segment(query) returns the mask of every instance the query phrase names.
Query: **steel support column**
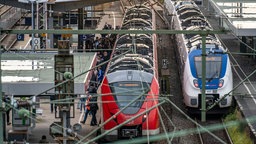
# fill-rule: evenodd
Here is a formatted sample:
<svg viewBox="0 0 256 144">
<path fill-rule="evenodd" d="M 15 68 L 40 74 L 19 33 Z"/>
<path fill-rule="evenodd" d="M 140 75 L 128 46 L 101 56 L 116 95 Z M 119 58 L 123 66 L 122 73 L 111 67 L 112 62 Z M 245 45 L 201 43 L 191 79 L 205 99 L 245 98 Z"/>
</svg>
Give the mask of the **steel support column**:
<svg viewBox="0 0 256 144">
<path fill-rule="evenodd" d="M 52 13 L 53 14 L 52 7 L 51 3 L 49 6 L 48 4 L 49 16 L 47 19 L 48 20 L 47 25 L 47 26 L 46 30 L 50 29 L 54 29 L 53 26 L 53 17 Z M 54 41 L 53 34 L 49 34 L 48 32 L 47 36 L 46 45 L 47 48 L 54 48 Z"/>
<path fill-rule="evenodd" d="M 78 29 L 83 29 L 84 27 L 84 10 L 85 9 L 81 8 L 79 9 L 78 10 Z M 83 52 L 83 46 L 84 48 L 83 43 L 82 35 L 78 35 L 78 52 Z"/>
<path fill-rule="evenodd" d="M 32 30 L 36 29 L 35 28 L 34 15 L 34 3 L 35 2 L 31 1 L 31 11 L 32 17 L 31 15 L 32 19 L 32 25 L 31 23 L 32 27 Z M 31 47 L 33 47 L 30 49 L 35 50 L 34 45 L 34 33 L 32 33 L 32 38 L 31 41 L 32 39 L 31 45 L 32 43 Z"/>
<path fill-rule="evenodd" d="M 201 121 L 204 122 L 206 121 L 206 104 L 205 102 L 206 98 L 205 91 L 206 87 L 205 89 L 206 81 L 206 35 L 201 35 L 202 37 L 202 85 L 201 100 Z"/>
<path fill-rule="evenodd" d="M 6 123 L 2 123 L 6 121 L 3 121 L 3 107 L 2 109 L 3 104 L 2 106 L 3 101 L 2 86 L 2 78 L 1 80 L 2 75 L 1 62 L 2 48 L 0 48 L 0 124 L 1 122 L 0 129 L 0 143 L 3 143 L 3 137 L 4 135 L 2 134 L 6 132 L 2 130 L 4 129 L 3 128 L 5 124 Z"/>
</svg>

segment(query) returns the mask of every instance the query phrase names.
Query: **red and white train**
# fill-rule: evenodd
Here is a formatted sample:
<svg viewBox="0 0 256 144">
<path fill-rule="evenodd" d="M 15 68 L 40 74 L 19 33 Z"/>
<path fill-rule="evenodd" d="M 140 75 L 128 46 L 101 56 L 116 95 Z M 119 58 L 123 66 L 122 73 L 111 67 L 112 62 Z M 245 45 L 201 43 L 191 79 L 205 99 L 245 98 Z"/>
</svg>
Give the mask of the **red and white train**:
<svg viewBox="0 0 256 144">
<path fill-rule="evenodd" d="M 118 36 L 115 46 L 112 53 L 111 60 L 107 68 L 105 77 L 102 82 L 101 89 L 102 96 L 100 98 L 101 102 L 101 124 L 105 124 L 101 129 L 101 133 L 107 133 L 105 136 L 105 140 L 110 141 L 118 139 L 139 137 L 149 135 L 155 135 L 160 133 L 159 124 L 159 112 L 157 108 L 159 94 L 158 71 L 157 61 L 156 38 L 156 34 L 123 34 Z M 121 28 L 121 29 L 132 30 L 155 30 L 155 16 L 153 11 L 148 7 L 144 5 L 135 5 L 126 9 Z"/>
</svg>

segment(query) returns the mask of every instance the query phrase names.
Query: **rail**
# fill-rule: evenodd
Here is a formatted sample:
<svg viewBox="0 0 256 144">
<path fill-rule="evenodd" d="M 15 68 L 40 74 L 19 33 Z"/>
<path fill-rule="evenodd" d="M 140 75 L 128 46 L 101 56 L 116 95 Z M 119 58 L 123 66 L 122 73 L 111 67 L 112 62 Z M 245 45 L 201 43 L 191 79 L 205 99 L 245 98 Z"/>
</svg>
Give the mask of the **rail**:
<svg viewBox="0 0 256 144">
<path fill-rule="evenodd" d="M 164 23 L 165 21 L 165 20 L 162 15 L 158 12 L 154 6 L 155 5 L 160 3 L 157 2 L 151 3 L 151 1 L 148 1 L 149 6 L 151 7 L 160 18 Z M 163 9 L 161 6 L 160 7 Z"/>
<path fill-rule="evenodd" d="M 218 118 L 219 119 L 209 120 L 207 122 L 201 123 L 199 120 L 195 119 L 195 121 L 200 125 L 197 125 L 196 124 L 196 128 L 198 132 L 198 137 L 201 144 L 216 143 L 233 144 L 233 143 L 227 131 L 224 123 L 222 119 Z M 220 125 L 224 128 L 223 129 L 215 131 L 208 132 L 206 127 L 200 127 L 203 126 L 216 125 Z"/>
<path fill-rule="evenodd" d="M 230 144 L 233 144 L 233 142 L 228 132 L 227 128 L 224 123 L 224 121 L 225 120 L 221 119 L 226 135 L 227 133 L 226 137 L 228 140 Z"/>
<path fill-rule="evenodd" d="M 16 22 L 14 26 L 10 27 L 13 29 L 17 29 L 15 28 L 19 26 L 16 24 L 20 22 L 27 16 L 28 16 L 29 13 L 27 12 L 25 13 L 24 13 L 20 19 Z M 3 41 L 7 39 L 9 35 L 7 34 L 2 34 L 2 37 L 0 39 L 0 43 L 1 43 L 5 42 Z M 6 49 L 10 50 L 10 49 L 17 41 L 17 39 L 14 39 L 9 46 L 6 46 Z M 23 30 L 27 30 L 29 27 L 30 26 L 24 26 Z"/>
<path fill-rule="evenodd" d="M 4 6 L 3 6 L 1 6 L 0 17 L 2 17 L 4 15 L 8 12 L 9 12 L 10 9 L 14 7 L 12 7 L 8 6 L 8 8 L 2 12 L 1 13 L 3 7 L 4 9 Z"/>
<path fill-rule="evenodd" d="M 10 45 L 7 49 L 8 50 L 10 50 L 12 46 L 14 46 L 17 41 L 17 39 L 15 39 Z M 29 28 L 29 26 L 25 26 L 24 29 L 25 30 Z"/>
</svg>

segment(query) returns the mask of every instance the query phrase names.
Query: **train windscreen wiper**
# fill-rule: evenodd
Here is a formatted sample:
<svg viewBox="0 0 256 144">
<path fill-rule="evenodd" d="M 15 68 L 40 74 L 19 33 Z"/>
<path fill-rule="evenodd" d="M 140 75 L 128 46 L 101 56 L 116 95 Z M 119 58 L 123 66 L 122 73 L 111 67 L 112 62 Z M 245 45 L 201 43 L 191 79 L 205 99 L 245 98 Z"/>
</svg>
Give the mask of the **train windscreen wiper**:
<svg viewBox="0 0 256 144">
<path fill-rule="evenodd" d="M 216 71 L 208 80 L 208 82 L 211 82 L 216 75 L 218 74 L 218 71 Z"/>
</svg>

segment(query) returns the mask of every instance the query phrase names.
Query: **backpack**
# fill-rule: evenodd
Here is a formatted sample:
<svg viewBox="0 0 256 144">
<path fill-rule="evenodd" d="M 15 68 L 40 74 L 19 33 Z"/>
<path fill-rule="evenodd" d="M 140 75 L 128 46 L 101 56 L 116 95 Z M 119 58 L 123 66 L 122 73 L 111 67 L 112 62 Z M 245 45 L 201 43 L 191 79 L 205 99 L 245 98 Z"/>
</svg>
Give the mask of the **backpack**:
<svg viewBox="0 0 256 144">
<path fill-rule="evenodd" d="M 93 110 L 98 110 L 98 106 L 97 101 L 94 97 L 92 100 L 91 98 L 90 105 L 90 109 Z"/>
</svg>

